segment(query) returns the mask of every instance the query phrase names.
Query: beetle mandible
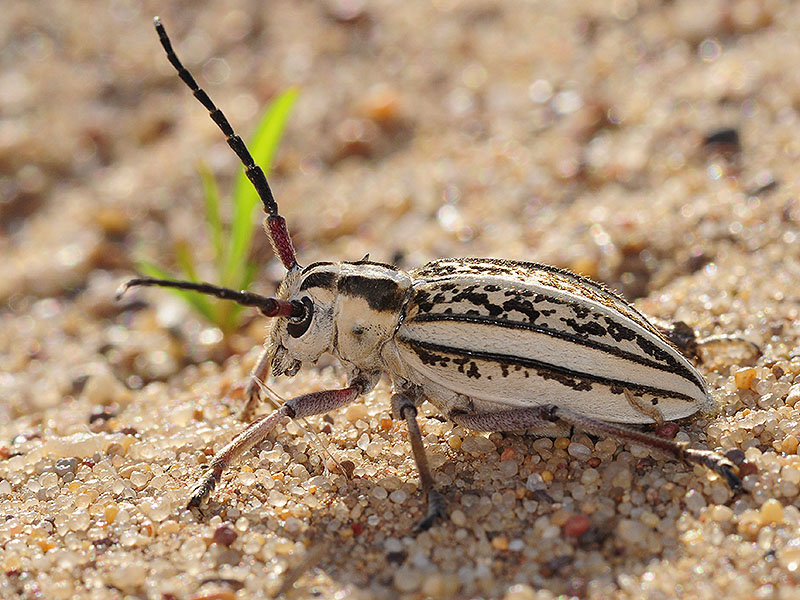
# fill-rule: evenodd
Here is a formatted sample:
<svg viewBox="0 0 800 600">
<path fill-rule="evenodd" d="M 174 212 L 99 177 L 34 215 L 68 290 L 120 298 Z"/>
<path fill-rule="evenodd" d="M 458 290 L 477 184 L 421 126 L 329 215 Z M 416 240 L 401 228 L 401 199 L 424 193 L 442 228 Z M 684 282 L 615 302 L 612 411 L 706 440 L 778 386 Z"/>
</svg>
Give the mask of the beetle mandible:
<svg viewBox="0 0 800 600">
<path fill-rule="evenodd" d="M 553 437 L 575 427 L 590 433 L 635 442 L 690 463 L 702 464 L 719 473 L 733 490 L 741 487 L 736 467 L 718 452 L 697 449 L 625 426 L 677 420 L 714 406 L 705 379 L 678 348 L 693 354 L 702 343 L 685 324 L 658 326 L 605 286 L 568 271 L 536 263 L 477 258 L 439 259 L 410 272 L 366 259 L 353 262 L 320 262 L 300 267 L 288 231 L 264 174 L 226 118 L 179 60 L 158 17 L 155 26 L 169 61 L 227 138 L 264 205 L 266 234 L 287 272 L 274 298 L 195 282 L 140 278 L 126 282 L 119 294 L 134 286 L 158 286 L 192 290 L 257 308 L 271 320 L 264 348 L 245 388 L 246 404 L 242 415 L 250 415 L 259 399 L 259 384 L 271 370 L 272 375 L 295 375 L 303 363 L 315 363 L 325 352 L 336 356 L 348 375 L 346 388 L 315 392 L 291 398 L 275 411 L 252 422 L 211 460 L 205 475 L 191 493 L 189 506 L 197 506 L 210 494 L 227 466 L 245 451 L 262 441 L 284 417 L 301 418 L 341 408 L 374 388 L 383 372 L 389 374 L 393 388 L 391 401 L 393 417 L 405 420 L 428 511 L 416 527 L 422 531 L 444 515 L 445 497 L 435 488 L 417 421 L 417 409 L 426 399 L 457 424 L 476 431 L 525 432 Z"/>
</svg>

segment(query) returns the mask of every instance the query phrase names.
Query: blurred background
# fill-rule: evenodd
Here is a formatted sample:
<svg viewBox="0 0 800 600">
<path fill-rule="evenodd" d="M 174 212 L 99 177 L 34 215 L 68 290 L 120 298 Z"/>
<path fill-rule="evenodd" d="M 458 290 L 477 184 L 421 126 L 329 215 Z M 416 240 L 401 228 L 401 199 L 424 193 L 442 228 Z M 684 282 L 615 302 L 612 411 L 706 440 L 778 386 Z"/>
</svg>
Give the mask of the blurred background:
<svg viewBox="0 0 800 600">
<path fill-rule="evenodd" d="M 114 2 L 100 4 L 76 2 L 12 3 L 3 19 L 0 94 L 0 214 L 4 260 L 0 268 L 0 299 L 76 294 L 103 270 L 118 276 L 144 256 L 170 266 L 177 243 L 189 242 L 203 264 L 212 250 L 204 228 L 198 162 L 206 162 L 227 194 L 240 167 L 219 133 L 168 64 L 150 24 L 153 13 L 161 15 L 180 56 L 246 139 L 271 99 L 292 85 L 300 89 L 270 180 L 303 260 L 372 258 L 412 268 L 438 256 L 489 255 L 554 263 L 602 279 L 634 300 L 713 259 L 720 242 L 747 244 L 748 233 L 733 225 L 732 196 L 787 182 L 780 169 L 800 152 L 796 136 L 800 47 L 792 28 L 798 17 L 795 3 L 745 0 L 734 2 L 488 2 L 447 0 L 403 3 L 336 0 L 321 2 Z M 253 253 L 264 269 L 255 279 L 268 287 L 278 275 L 262 235 Z M 703 145 L 704 138 L 725 127 L 737 130 L 727 144 Z M 729 217 L 716 226 L 706 223 L 720 211 Z M 739 139 L 746 149 L 744 161 L 737 154 Z"/>
</svg>

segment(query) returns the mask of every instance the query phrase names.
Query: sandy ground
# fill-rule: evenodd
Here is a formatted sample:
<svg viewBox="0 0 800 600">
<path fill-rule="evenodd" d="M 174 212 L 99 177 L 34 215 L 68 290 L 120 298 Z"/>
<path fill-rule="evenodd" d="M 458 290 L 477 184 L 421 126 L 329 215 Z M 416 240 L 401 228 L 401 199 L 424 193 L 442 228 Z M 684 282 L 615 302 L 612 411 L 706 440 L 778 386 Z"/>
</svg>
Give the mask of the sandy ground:
<svg viewBox="0 0 800 600">
<path fill-rule="evenodd" d="M 363 1 L 78 2 L 25 0 L 4 5 L 0 37 L 0 598 L 264 598 L 285 590 L 291 598 L 554 598 L 794 598 L 800 575 L 800 456 L 800 322 L 797 158 L 800 154 L 800 4 L 776 1 L 575 2 Z M 664 460 L 642 449 L 580 434 L 555 440 L 471 434 L 426 410 L 421 422 L 437 481 L 449 501 L 449 521 L 415 537 L 410 533 L 422 510 L 404 425 L 390 421 L 387 382 L 345 411 L 283 428 L 232 468 L 203 510 L 184 510 L 188 490 L 211 455 L 240 428 L 241 384 L 257 355 L 264 322 L 255 317 L 226 339 L 164 290 L 142 290 L 115 304 L 114 291 L 145 257 L 174 268 L 175 247 L 189 243 L 205 265 L 210 259 L 197 163 L 205 160 L 228 190 L 238 167 L 214 126 L 171 70 L 152 30 L 152 15 L 160 13 L 184 61 L 246 137 L 267 101 L 293 83 L 301 88 L 271 181 L 304 263 L 364 256 L 410 268 L 441 256 L 492 256 L 542 261 L 582 272 L 616 287 L 650 315 L 685 320 L 701 334 L 737 333 L 763 346 L 764 354 L 755 364 L 715 346 L 700 367 L 714 391 L 719 410 L 681 423 L 678 437 L 702 448 L 740 449 L 746 493 L 733 496 L 713 473 Z M 343 384 L 343 373 L 331 360 L 268 384 L 283 398 Z M 263 266 L 252 288 L 268 294 L 282 274 L 261 238 L 254 254 Z M 740 143 L 703 143 L 724 127 L 737 130 Z"/>
</svg>

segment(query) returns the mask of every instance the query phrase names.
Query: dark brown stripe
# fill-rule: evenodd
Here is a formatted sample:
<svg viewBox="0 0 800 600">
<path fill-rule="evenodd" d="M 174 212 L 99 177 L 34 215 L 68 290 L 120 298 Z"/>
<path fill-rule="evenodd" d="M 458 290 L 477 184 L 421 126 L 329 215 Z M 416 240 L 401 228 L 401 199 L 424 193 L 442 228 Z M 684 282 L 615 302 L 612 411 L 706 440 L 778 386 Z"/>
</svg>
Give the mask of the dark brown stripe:
<svg viewBox="0 0 800 600">
<path fill-rule="evenodd" d="M 337 274 L 331 271 L 318 271 L 310 274 L 304 278 L 298 290 L 301 291 L 314 287 L 328 289 L 332 289 L 336 282 Z"/>
<path fill-rule="evenodd" d="M 576 282 L 586 286 L 617 300 L 629 306 L 628 302 L 603 284 L 568 270 L 550 265 L 532 262 L 485 258 L 464 258 L 460 259 L 443 259 L 426 264 L 417 271 L 416 275 L 430 283 L 442 277 L 468 276 L 474 273 L 458 273 L 456 269 L 460 266 L 477 267 L 484 263 L 498 267 L 504 267 L 510 270 L 516 268 L 542 271 L 562 275 Z M 497 271 L 488 269 L 486 275 L 501 274 Z"/>
<path fill-rule="evenodd" d="M 578 345 L 602 351 L 615 356 L 662 371 L 676 374 L 694 383 L 702 393 L 706 393 L 702 382 L 685 366 L 670 356 L 674 363 L 669 365 L 659 363 L 610 345 L 604 344 L 588 338 L 577 336 L 558 330 L 551 329 L 529 323 L 499 319 L 483 316 L 469 316 L 453 314 L 443 314 L 429 313 L 415 316 L 407 323 L 447 321 L 476 323 L 513 329 L 529 330 L 574 343 Z"/>
<path fill-rule="evenodd" d="M 302 273 L 304 274 L 309 272 L 320 266 L 330 266 L 335 264 L 334 262 L 326 261 L 319 261 L 321 262 L 316 262 L 309 265 L 307 267 L 303 268 Z"/>
<path fill-rule="evenodd" d="M 696 399 L 688 395 L 673 391 L 595 375 L 571 370 L 564 367 L 555 365 L 532 359 L 494 353 L 461 349 L 411 339 L 404 336 L 398 336 L 398 341 L 406 344 L 415 349 L 419 348 L 428 352 L 435 352 L 489 361 L 509 365 L 518 365 L 522 367 L 535 369 L 539 375 L 574 378 L 596 383 L 620 390 L 627 389 L 631 391 L 649 394 L 659 397 L 668 397 L 695 403 Z"/>
<path fill-rule="evenodd" d="M 457 259 L 442 259 L 428 263 L 414 272 L 414 276 L 428 283 L 440 281 L 458 277 L 468 277 L 476 274 L 495 275 L 511 274 L 516 275 L 524 275 L 524 273 L 515 272 L 514 269 L 526 269 L 532 271 L 538 270 L 563 276 L 572 281 L 577 285 L 581 285 L 609 299 L 617 301 L 640 320 L 640 324 L 646 329 L 656 331 L 654 327 L 642 313 L 621 296 L 611 290 L 603 284 L 568 270 L 541 263 L 485 258 L 461 258 Z M 463 272 L 458 272 L 459 267 L 470 267 L 481 271 Z"/>
<path fill-rule="evenodd" d="M 338 282 L 338 291 L 343 294 L 364 299 L 370 308 L 377 311 L 399 311 L 403 302 L 405 294 L 397 282 L 389 278 L 381 277 L 376 278 L 359 275 L 348 275 L 340 278 Z"/>
</svg>

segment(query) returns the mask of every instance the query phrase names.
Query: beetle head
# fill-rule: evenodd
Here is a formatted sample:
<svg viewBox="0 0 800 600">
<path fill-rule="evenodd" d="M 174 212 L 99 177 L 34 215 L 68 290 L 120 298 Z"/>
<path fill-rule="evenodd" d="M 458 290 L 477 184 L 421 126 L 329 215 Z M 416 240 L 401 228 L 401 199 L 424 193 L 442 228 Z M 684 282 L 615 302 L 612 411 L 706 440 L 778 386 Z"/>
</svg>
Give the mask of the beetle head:
<svg viewBox="0 0 800 600">
<path fill-rule="evenodd" d="M 271 320 L 267 341 L 267 347 L 272 358 L 272 371 L 274 375 L 286 374 L 291 376 L 297 372 L 303 362 L 315 362 L 324 353 L 330 351 L 333 345 L 334 329 L 334 310 L 336 299 L 336 292 L 333 287 L 319 284 L 319 272 L 313 268 L 305 269 L 296 266 L 288 271 L 278 291 L 276 297 L 287 301 L 298 310 L 292 315 Z"/>
</svg>

